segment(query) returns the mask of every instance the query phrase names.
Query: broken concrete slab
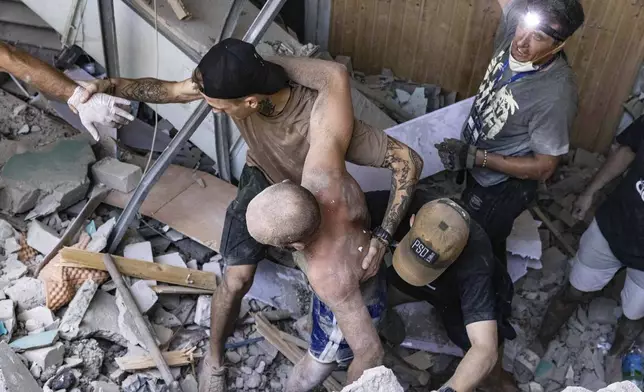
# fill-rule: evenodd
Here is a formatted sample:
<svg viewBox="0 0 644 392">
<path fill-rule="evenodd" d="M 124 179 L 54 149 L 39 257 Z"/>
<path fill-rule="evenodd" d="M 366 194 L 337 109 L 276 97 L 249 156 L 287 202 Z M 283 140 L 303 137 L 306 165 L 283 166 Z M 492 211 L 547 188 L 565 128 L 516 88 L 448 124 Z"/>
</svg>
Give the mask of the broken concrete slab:
<svg viewBox="0 0 644 392">
<path fill-rule="evenodd" d="M 79 337 L 94 337 L 104 339 L 124 347 L 127 346 L 127 341 L 124 337 L 119 329 L 118 322 L 119 311 L 116 302 L 116 297 L 101 290 L 98 290 L 94 296 L 79 327 Z"/>
<path fill-rule="evenodd" d="M 6 343 L 0 341 L 0 392 L 42 392 L 42 390 L 27 368 L 20 359 Z"/>
<path fill-rule="evenodd" d="M 190 374 L 188 374 L 180 383 L 181 389 L 182 387 L 183 392 L 198 392 L 198 385 L 196 380 L 194 376 Z"/>
<path fill-rule="evenodd" d="M 34 208 L 38 208 L 38 214 L 28 216 L 29 219 L 43 215 L 47 215 L 56 211 L 70 206 L 82 199 L 89 189 L 90 181 L 87 175 L 88 171 L 88 165 L 95 161 L 94 153 L 89 145 L 85 141 L 69 140 L 61 140 L 50 148 L 39 152 L 27 152 L 12 156 L 4 166 L 0 175 L 3 187 L 0 191 L 0 208 L 14 213 L 24 213 Z"/>
<path fill-rule="evenodd" d="M 258 265 L 253 284 L 247 295 L 249 297 L 276 308 L 286 310 L 292 314 L 294 318 L 298 318 L 306 313 L 308 305 L 308 299 L 310 291 L 304 274 L 300 271 L 295 269 L 282 266 L 267 260 L 261 260 Z"/>
<path fill-rule="evenodd" d="M 71 340 L 78 337 L 80 325 L 94 297 L 98 288 L 98 284 L 91 279 L 87 279 L 78 290 L 69 305 L 63 317 L 60 327 L 60 332 L 63 339 Z"/>
<path fill-rule="evenodd" d="M 141 168 L 133 164 L 125 163 L 111 157 L 107 157 L 95 163 L 91 169 L 94 181 L 101 183 L 112 189 L 125 193 L 134 190 L 141 180 L 142 174 Z"/>
<path fill-rule="evenodd" d="M 199 263 L 204 263 L 217 252 L 214 250 L 190 238 L 185 238 L 181 240 L 174 243 L 176 247 L 180 250 L 182 254 L 191 259 L 196 259 Z M 187 235 L 191 234 L 186 232 Z"/>
<path fill-rule="evenodd" d="M 17 351 L 32 350 L 50 346 L 55 343 L 58 339 L 58 330 L 54 330 L 52 331 L 47 331 L 36 334 L 30 335 L 14 340 L 10 345 L 11 348 Z"/>
<path fill-rule="evenodd" d="M 112 231 L 116 223 L 116 218 L 111 218 L 97 229 L 91 236 L 91 240 L 85 249 L 86 250 L 92 252 L 100 252 L 106 247 L 108 238 Z"/>
<path fill-rule="evenodd" d="M 37 329 L 44 328 L 54 323 L 54 316 L 50 309 L 44 306 L 40 306 L 21 313 L 17 317 L 19 321 L 25 322 L 27 330 L 31 332 Z"/>
<path fill-rule="evenodd" d="M 216 262 L 212 262 L 204 263 L 202 267 L 202 271 L 210 272 L 214 273 L 220 280 L 222 277 L 222 268 L 220 263 L 215 261 Z"/>
<path fill-rule="evenodd" d="M 173 314 L 160 307 L 158 307 L 151 316 L 151 321 L 157 324 L 162 325 L 168 328 L 174 328 L 178 327 L 182 325 L 181 321 Z"/>
<path fill-rule="evenodd" d="M 144 261 L 153 262 L 154 260 L 151 243 L 147 241 L 143 242 L 126 245 L 123 251 L 123 257 Z"/>
<path fill-rule="evenodd" d="M 203 327 L 210 327 L 211 309 L 212 296 L 204 295 L 200 295 L 198 298 L 196 308 L 194 322 L 196 324 Z"/>
<path fill-rule="evenodd" d="M 512 230 L 507 240 L 507 244 L 506 248 L 508 252 L 526 258 L 538 260 L 542 257 L 542 244 L 538 229 L 542 225 L 532 217 L 530 212 L 527 210 L 516 218 L 513 224 Z"/>
<path fill-rule="evenodd" d="M 19 244 L 17 239 L 15 237 L 11 237 L 4 240 L 4 243 L 3 247 L 5 251 L 5 254 L 12 254 L 18 252 L 21 248 L 20 244 Z"/>
<path fill-rule="evenodd" d="M 62 342 L 58 342 L 51 346 L 32 350 L 28 350 L 23 353 L 23 356 L 31 362 L 35 363 L 42 369 L 47 369 L 52 366 L 58 366 L 63 364 L 65 348 Z"/>
<path fill-rule="evenodd" d="M 119 313 L 117 318 L 119 331 L 129 344 L 138 345 L 142 347 L 146 347 L 143 341 L 142 335 L 138 328 L 130 311 L 125 304 L 119 292 L 117 290 L 116 298 L 116 302 Z M 144 315 L 144 320 L 148 320 Z M 148 324 L 148 328 L 150 328 L 149 323 Z"/>
<path fill-rule="evenodd" d="M 54 249 L 60 240 L 58 236 L 58 233 L 49 227 L 38 221 L 35 220 L 30 223 L 27 235 L 27 244 L 42 254 L 46 255 Z"/>
<path fill-rule="evenodd" d="M 45 298 L 44 285 L 40 280 L 28 277 L 24 277 L 15 281 L 13 285 L 4 289 L 5 294 L 17 304 L 17 307 L 20 312 L 28 310 L 36 307 L 45 305 Z"/>
<path fill-rule="evenodd" d="M 4 266 L 2 270 L 4 274 L 3 278 L 13 281 L 21 278 L 27 274 L 28 270 L 27 266 L 18 260 L 18 256 L 14 254 L 5 259 Z"/>
<path fill-rule="evenodd" d="M 14 240 L 16 236 L 16 232 L 11 224 L 5 220 L 1 219 L 0 220 L 0 241 L 6 241 L 7 239 L 14 238 Z"/>
<path fill-rule="evenodd" d="M 139 309 L 143 314 L 147 313 L 158 300 L 158 296 L 150 287 L 146 281 L 140 280 L 130 286 L 130 291 Z"/>
<path fill-rule="evenodd" d="M 439 353 L 462 357 L 465 353 L 449 339 L 438 314 L 435 308 L 425 301 L 397 305 L 394 309 L 398 314 L 405 325 L 406 337 L 401 346 L 416 350 L 421 350 L 441 354 Z"/>
<path fill-rule="evenodd" d="M 175 252 L 168 254 L 154 257 L 154 262 L 163 265 L 167 265 L 185 268 L 187 268 L 187 266 L 179 252 Z"/>
<path fill-rule="evenodd" d="M 120 392 L 120 390 L 119 386 L 115 384 L 110 382 L 100 381 L 93 381 L 91 384 L 93 388 L 93 392 Z"/>
</svg>

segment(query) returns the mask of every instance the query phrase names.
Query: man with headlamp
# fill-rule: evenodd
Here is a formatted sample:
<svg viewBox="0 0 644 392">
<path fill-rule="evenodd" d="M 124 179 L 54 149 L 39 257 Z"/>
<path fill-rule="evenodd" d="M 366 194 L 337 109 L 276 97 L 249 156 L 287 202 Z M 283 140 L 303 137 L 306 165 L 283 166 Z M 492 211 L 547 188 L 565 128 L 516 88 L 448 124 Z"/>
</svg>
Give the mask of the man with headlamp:
<svg viewBox="0 0 644 392">
<path fill-rule="evenodd" d="M 578 108 L 578 94 L 573 72 L 562 50 L 566 42 L 584 22 L 584 12 L 578 0 L 499 0 L 504 12 L 496 37 L 494 54 L 478 92 L 460 140 L 446 139 L 436 147 L 447 170 L 467 172 L 467 185 L 462 197 L 468 211 L 488 232 L 497 256 L 505 260 L 505 240 L 509 234 L 514 220 L 536 197 L 538 182 L 546 180 L 553 174 L 562 156 L 569 151 L 569 134 Z"/>
</svg>

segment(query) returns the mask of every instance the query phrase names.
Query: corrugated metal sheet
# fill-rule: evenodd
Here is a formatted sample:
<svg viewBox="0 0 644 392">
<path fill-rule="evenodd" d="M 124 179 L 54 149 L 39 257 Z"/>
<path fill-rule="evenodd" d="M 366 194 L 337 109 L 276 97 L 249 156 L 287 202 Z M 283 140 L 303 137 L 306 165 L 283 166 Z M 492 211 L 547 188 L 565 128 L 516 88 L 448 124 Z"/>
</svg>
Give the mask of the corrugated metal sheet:
<svg viewBox="0 0 644 392">
<path fill-rule="evenodd" d="M 496 0 L 332 0 L 330 51 L 335 55 L 341 54 L 352 56 L 354 68 L 369 73 L 379 73 L 382 68 L 391 68 L 396 75 L 417 81 L 437 84 L 450 91 L 457 91 L 460 99 L 474 95 L 491 57 L 494 35 L 502 12 Z M 621 105 L 628 96 L 638 69 L 644 59 L 644 2 L 639 0 L 581 0 L 586 12 L 587 22 L 568 44 L 566 50 L 577 76 L 581 97 L 579 114 L 572 136 L 573 145 L 603 152 L 609 146 L 622 113 Z"/>
</svg>

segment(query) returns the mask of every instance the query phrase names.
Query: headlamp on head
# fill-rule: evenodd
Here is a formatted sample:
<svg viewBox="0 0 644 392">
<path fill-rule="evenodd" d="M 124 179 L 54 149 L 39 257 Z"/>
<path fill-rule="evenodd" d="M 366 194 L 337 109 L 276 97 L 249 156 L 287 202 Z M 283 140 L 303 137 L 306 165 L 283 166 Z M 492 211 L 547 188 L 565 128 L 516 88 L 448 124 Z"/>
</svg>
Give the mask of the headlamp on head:
<svg viewBox="0 0 644 392">
<path fill-rule="evenodd" d="M 532 11 L 528 11 L 524 16 L 524 20 L 525 26 L 531 29 L 535 29 L 539 27 L 541 24 L 541 16 L 537 13 Z"/>
</svg>

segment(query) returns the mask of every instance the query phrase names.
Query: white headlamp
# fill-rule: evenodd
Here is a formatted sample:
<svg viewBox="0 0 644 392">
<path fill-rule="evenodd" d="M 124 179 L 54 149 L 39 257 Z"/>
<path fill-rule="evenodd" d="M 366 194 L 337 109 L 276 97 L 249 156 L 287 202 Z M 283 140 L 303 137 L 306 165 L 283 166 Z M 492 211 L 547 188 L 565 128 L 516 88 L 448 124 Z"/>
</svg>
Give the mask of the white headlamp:
<svg viewBox="0 0 644 392">
<path fill-rule="evenodd" d="M 524 19 L 525 26 L 531 29 L 535 29 L 541 25 L 541 16 L 537 13 L 530 11 L 525 14 Z"/>
</svg>

